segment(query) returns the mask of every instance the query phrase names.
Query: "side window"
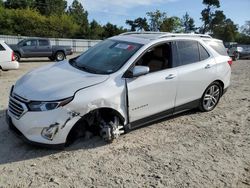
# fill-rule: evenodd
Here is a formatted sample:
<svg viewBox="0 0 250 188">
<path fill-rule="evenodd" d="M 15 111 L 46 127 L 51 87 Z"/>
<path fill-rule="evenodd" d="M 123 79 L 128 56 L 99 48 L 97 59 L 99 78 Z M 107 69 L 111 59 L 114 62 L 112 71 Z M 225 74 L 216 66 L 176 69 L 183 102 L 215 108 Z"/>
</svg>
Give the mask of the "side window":
<svg viewBox="0 0 250 188">
<path fill-rule="evenodd" d="M 0 43 L 0 51 L 5 51 L 6 50 Z"/>
<path fill-rule="evenodd" d="M 211 47 L 218 53 L 221 55 L 226 56 L 228 56 L 227 50 L 226 50 L 224 45 L 221 41 L 205 40 L 203 41 L 205 42 Z M 229 47 L 230 49 L 230 46 Z"/>
<path fill-rule="evenodd" d="M 150 68 L 150 72 L 155 72 L 172 67 L 172 56 L 171 43 L 166 43 L 154 47 L 150 49 L 137 61 L 136 65 L 147 66 Z"/>
<path fill-rule="evenodd" d="M 25 42 L 24 41 L 23 46 L 37 46 L 37 41 L 35 40 L 29 40 Z"/>
<path fill-rule="evenodd" d="M 200 58 L 198 46 L 198 42 L 194 41 L 177 41 L 178 51 L 179 55 L 180 65 L 185 65 L 193 63 L 198 62 Z"/>
<path fill-rule="evenodd" d="M 45 40 L 39 40 L 39 46 L 49 46 L 49 41 Z"/>
<path fill-rule="evenodd" d="M 200 44 L 197 45 L 199 45 L 200 59 L 202 61 L 208 59 L 210 56 L 206 49 Z"/>
</svg>

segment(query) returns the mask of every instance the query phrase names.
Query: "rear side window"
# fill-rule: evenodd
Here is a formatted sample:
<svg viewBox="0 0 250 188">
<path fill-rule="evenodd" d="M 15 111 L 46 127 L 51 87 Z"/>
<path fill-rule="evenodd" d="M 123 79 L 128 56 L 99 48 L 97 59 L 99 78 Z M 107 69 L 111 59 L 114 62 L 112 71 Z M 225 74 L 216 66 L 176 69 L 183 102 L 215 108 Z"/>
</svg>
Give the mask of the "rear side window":
<svg viewBox="0 0 250 188">
<path fill-rule="evenodd" d="M 46 40 L 39 40 L 39 46 L 49 46 L 49 42 Z"/>
<path fill-rule="evenodd" d="M 5 49 L 0 43 L 0 51 L 5 51 Z"/>
<path fill-rule="evenodd" d="M 223 43 L 219 41 L 213 41 L 205 40 L 206 43 L 211 47 L 218 53 L 221 55 L 226 56 L 228 56 L 228 54 L 225 47 Z"/>
<path fill-rule="evenodd" d="M 35 40 L 28 40 L 22 44 L 24 45 L 22 46 L 37 46 L 37 41 Z"/>
<path fill-rule="evenodd" d="M 206 49 L 200 44 L 197 45 L 199 45 L 200 59 L 202 61 L 208 59 L 210 56 Z"/>
<path fill-rule="evenodd" d="M 198 62 L 200 58 L 199 52 L 198 43 L 197 41 L 178 41 L 177 43 L 179 56 L 180 64 L 181 65 L 185 65 L 193 63 Z"/>
</svg>

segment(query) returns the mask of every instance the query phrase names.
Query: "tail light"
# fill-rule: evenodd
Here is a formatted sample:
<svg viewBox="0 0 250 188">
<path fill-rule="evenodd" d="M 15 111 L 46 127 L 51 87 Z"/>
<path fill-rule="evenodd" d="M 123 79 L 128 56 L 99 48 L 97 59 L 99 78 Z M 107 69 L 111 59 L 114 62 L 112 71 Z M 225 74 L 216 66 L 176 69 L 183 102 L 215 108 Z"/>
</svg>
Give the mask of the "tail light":
<svg viewBox="0 0 250 188">
<path fill-rule="evenodd" d="M 228 60 L 228 63 L 231 67 L 233 63 L 233 62 L 231 58 Z"/>
<path fill-rule="evenodd" d="M 11 59 L 11 61 L 15 61 L 15 57 L 14 52 L 12 52 Z"/>
</svg>

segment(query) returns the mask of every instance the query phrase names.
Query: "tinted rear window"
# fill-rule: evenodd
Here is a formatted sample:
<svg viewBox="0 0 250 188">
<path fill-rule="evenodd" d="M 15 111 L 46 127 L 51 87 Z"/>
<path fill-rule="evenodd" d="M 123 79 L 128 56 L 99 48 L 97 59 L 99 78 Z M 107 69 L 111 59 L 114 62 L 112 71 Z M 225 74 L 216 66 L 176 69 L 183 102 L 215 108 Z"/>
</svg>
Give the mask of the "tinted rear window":
<svg viewBox="0 0 250 188">
<path fill-rule="evenodd" d="M 177 42 L 179 55 L 180 60 L 180 64 L 183 65 L 189 64 L 192 63 L 198 62 L 200 58 L 199 55 L 198 42 L 196 41 L 179 41 Z"/>
<path fill-rule="evenodd" d="M 5 49 L 0 43 L 0 51 L 5 51 Z"/>
<path fill-rule="evenodd" d="M 206 49 L 200 44 L 199 44 L 200 58 L 201 61 L 208 59 L 210 56 Z"/>
<path fill-rule="evenodd" d="M 218 53 L 221 55 L 226 56 L 228 56 L 228 54 L 225 47 L 223 43 L 219 41 L 213 41 L 205 40 L 206 43 L 211 47 Z"/>
<path fill-rule="evenodd" d="M 39 46 L 49 46 L 49 42 L 46 40 L 39 40 Z"/>
</svg>

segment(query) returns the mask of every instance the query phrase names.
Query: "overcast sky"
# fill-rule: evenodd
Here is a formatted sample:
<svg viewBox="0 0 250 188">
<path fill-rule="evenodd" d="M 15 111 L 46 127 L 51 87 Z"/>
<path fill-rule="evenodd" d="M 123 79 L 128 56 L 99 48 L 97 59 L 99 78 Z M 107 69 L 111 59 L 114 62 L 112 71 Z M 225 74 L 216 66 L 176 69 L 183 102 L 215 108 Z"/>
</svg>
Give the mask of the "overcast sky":
<svg viewBox="0 0 250 188">
<path fill-rule="evenodd" d="M 90 20 L 94 19 L 103 24 L 110 22 L 118 25 L 127 27 L 124 20 L 130 19 L 134 19 L 138 17 L 145 17 L 147 12 L 151 11 L 155 11 L 157 9 L 167 12 L 168 16 L 176 16 L 181 17 L 187 12 L 195 19 L 197 27 L 201 25 L 200 16 L 201 18 L 201 12 L 204 7 L 202 4 L 202 0 L 79 0 L 87 10 L 89 13 L 89 18 Z M 221 0 L 221 10 L 223 10 L 227 17 L 231 18 L 234 22 L 240 26 L 244 24 L 246 20 L 250 20 L 250 0 Z M 69 6 L 73 0 L 68 0 Z"/>
</svg>

